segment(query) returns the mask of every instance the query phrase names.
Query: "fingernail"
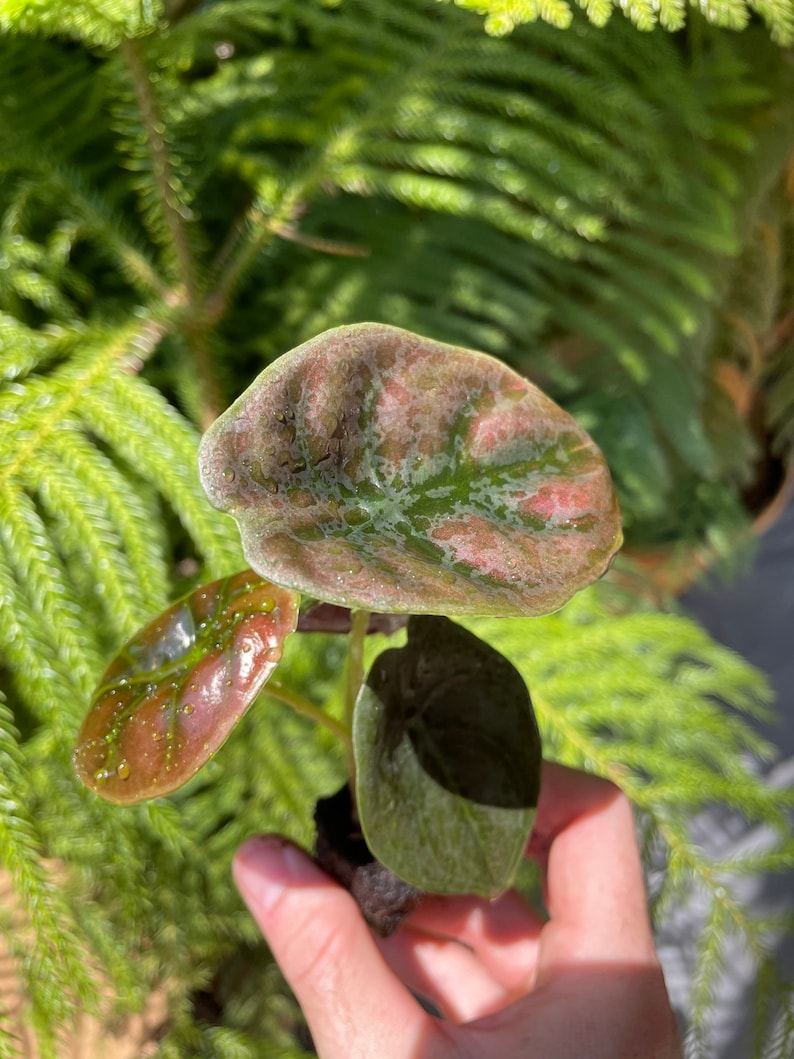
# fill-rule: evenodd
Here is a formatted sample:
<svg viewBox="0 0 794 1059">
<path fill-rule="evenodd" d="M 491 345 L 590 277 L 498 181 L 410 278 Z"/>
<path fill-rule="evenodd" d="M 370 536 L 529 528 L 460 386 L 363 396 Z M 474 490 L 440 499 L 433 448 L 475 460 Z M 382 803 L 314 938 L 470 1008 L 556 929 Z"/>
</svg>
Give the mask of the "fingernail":
<svg viewBox="0 0 794 1059">
<path fill-rule="evenodd" d="M 288 841 L 277 836 L 259 836 L 248 840 L 239 850 L 234 860 L 233 875 L 243 897 L 250 906 L 255 903 L 260 909 L 269 910 L 290 884 L 310 882 L 312 876 L 312 863 Z"/>
</svg>

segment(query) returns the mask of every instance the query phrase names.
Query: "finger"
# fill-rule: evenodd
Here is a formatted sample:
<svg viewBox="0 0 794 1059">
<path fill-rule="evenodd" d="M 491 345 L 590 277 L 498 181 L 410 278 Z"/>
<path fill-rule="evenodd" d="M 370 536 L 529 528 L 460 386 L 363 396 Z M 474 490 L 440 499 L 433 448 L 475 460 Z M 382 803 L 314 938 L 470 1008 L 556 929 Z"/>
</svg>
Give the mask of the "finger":
<svg viewBox="0 0 794 1059">
<path fill-rule="evenodd" d="M 551 920 L 542 931 L 539 964 L 564 955 L 566 963 L 596 960 L 600 963 L 616 961 L 632 964 L 656 964 L 643 877 L 630 803 L 617 787 L 607 781 L 555 765 L 545 764 L 536 824 L 529 849 L 546 861 L 547 902 Z"/>
<path fill-rule="evenodd" d="M 433 1021 L 387 967 L 353 899 L 304 854 L 285 840 L 272 836 L 249 840 L 237 854 L 233 867 L 234 879 L 304 1012 L 318 1050 L 323 1059 L 365 1057 L 367 1041 L 378 1039 L 380 1057 L 420 1054 Z"/>
<path fill-rule="evenodd" d="M 430 897 L 425 899 L 409 917 L 406 927 L 440 937 L 455 938 L 468 947 L 494 979 L 513 997 L 519 995 L 527 989 L 534 973 L 539 936 L 543 921 L 517 892 L 510 890 L 494 901 L 468 897 Z"/>
<path fill-rule="evenodd" d="M 457 1023 L 467 1022 L 499 1010 L 514 999 L 483 966 L 469 947 L 453 939 L 442 938 L 404 925 L 397 933 L 378 942 L 380 950 L 395 973 L 416 995 L 431 1003 L 436 1012 L 449 1021 Z"/>
</svg>

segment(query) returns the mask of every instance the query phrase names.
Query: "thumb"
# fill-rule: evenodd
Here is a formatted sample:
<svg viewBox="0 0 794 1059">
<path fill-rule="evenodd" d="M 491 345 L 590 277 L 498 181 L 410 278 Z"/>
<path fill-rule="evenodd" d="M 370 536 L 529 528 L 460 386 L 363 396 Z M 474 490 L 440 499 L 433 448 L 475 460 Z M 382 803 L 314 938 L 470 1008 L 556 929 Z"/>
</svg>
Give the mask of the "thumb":
<svg viewBox="0 0 794 1059">
<path fill-rule="evenodd" d="M 313 863 L 309 857 L 281 837 L 267 836 L 248 840 L 239 850 L 232 867 L 235 881 L 305 1015 L 321 1059 L 363 1059 L 376 1053 L 385 1058 L 421 1053 L 417 1045 L 428 1035 L 430 1019 L 387 966 L 352 897 Z"/>
</svg>

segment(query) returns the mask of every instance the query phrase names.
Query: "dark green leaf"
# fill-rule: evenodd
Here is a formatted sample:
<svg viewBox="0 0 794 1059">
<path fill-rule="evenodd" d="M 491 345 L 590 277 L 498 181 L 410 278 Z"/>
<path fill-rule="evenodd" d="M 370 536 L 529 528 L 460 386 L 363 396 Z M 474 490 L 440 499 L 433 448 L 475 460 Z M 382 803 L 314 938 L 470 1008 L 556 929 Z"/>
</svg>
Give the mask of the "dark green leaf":
<svg viewBox="0 0 794 1059">
<path fill-rule="evenodd" d="M 83 783 L 109 800 L 123 805 L 166 794 L 180 787 L 198 771 L 223 742 L 274 671 L 280 659 L 284 639 L 296 626 L 299 595 L 266 582 L 248 570 L 204 586 L 175 604 L 134 636 L 106 670 L 82 727 L 74 754 L 74 765 Z"/>
<path fill-rule="evenodd" d="M 353 728 L 358 808 L 362 829 L 372 853 L 399 876 L 422 889 L 436 893 L 472 893 L 492 898 L 509 886 L 522 855 L 533 823 L 539 790 L 541 753 L 540 739 L 528 691 L 519 673 L 505 658 L 469 632 L 445 618 L 420 616 L 409 619 L 407 646 L 382 653 L 374 663 L 356 704 Z"/>
<path fill-rule="evenodd" d="M 240 528 L 247 559 L 264 576 L 329 602 L 384 612 L 527 615 L 551 612 L 604 572 L 622 540 L 617 502 L 604 458 L 582 428 L 543 393 L 500 362 L 484 354 L 441 344 L 386 325 L 364 324 L 330 330 L 272 363 L 205 435 L 200 454 L 201 479 L 213 504 L 233 515 Z"/>
</svg>

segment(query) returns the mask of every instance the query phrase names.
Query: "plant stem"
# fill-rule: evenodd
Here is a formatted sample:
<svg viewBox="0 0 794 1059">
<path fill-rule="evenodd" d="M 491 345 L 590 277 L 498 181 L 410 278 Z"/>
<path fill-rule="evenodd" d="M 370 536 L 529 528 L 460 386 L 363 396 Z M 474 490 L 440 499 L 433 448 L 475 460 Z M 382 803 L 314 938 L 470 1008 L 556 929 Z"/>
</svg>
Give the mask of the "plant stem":
<svg viewBox="0 0 794 1059">
<path fill-rule="evenodd" d="M 193 308 L 197 307 L 197 287 L 196 270 L 185 221 L 180 211 L 181 206 L 177 190 L 178 185 L 169 154 L 164 132 L 165 124 L 138 41 L 128 38 L 121 43 L 120 50 L 128 70 L 134 91 L 139 113 L 146 135 L 146 142 L 161 211 L 182 276 L 188 300 Z"/>
<path fill-rule="evenodd" d="M 364 609 L 351 611 L 351 626 L 347 664 L 345 698 L 345 715 L 344 722 L 347 729 L 352 732 L 352 720 L 355 703 L 364 678 L 363 654 L 364 642 L 369 624 L 370 612 Z"/>
<path fill-rule="evenodd" d="M 266 693 L 291 707 L 298 713 L 309 718 L 324 727 L 340 740 L 349 754 L 352 748 L 350 731 L 328 714 L 305 698 L 292 690 L 285 687 L 276 681 L 270 681 L 264 689 Z"/>
<path fill-rule="evenodd" d="M 363 650 L 370 619 L 370 611 L 363 609 L 351 610 L 351 627 L 349 640 L 345 686 L 344 725 L 351 737 L 347 755 L 349 784 L 351 795 L 355 804 L 355 785 L 356 773 L 352 739 L 353 714 L 355 705 L 364 677 Z"/>
<path fill-rule="evenodd" d="M 206 335 L 207 325 L 204 318 L 202 294 L 187 221 L 183 214 L 184 204 L 180 201 L 179 184 L 172 162 L 164 130 L 166 126 L 139 43 L 128 37 L 121 44 L 120 51 L 130 76 L 141 120 L 145 130 L 147 147 L 162 217 L 168 232 L 180 274 L 181 287 L 172 291 L 171 302 L 180 309 L 178 321 L 202 384 L 203 398 L 199 427 L 204 431 L 214 420 L 225 406 Z"/>
</svg>

